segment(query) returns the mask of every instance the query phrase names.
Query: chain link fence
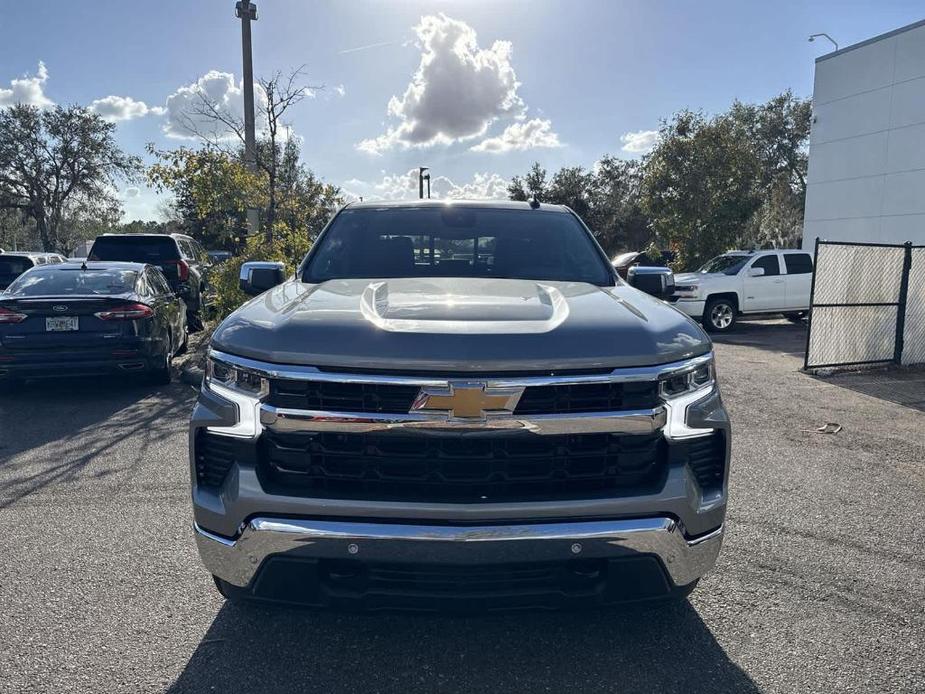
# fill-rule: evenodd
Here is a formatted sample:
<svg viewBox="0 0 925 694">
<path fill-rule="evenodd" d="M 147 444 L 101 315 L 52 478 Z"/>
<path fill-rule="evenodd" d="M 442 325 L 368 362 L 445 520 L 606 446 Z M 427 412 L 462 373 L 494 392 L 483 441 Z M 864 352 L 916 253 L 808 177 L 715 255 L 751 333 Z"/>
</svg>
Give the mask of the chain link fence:
<svg viewBox="0 0 925 694">
<path fill-rule="evenodd" d="M 854 365 L 895 363 L 900 364 L 925 363 L 925 246 L 821 241 L 816 239 L 814 271 L 810 303 L 810 316 L 804 367 L 808 369 Z"/>
</svg>

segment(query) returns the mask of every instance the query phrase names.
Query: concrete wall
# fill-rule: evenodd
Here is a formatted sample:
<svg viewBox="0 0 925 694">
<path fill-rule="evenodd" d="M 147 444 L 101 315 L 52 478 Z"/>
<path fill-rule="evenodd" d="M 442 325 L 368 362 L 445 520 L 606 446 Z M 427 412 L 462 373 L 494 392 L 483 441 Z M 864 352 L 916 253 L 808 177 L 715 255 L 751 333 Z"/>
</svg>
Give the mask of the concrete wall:
<svg viewBox="0 0 925 694">
<path fill-rule="evenodd" d="M 817 59 L 816 63 L 813 112 L 803 246 L 811 249 L 817 236 L 823 239 L 896 243 L 908 241 L 925 245 L 925 21 Z"/>
</svg>

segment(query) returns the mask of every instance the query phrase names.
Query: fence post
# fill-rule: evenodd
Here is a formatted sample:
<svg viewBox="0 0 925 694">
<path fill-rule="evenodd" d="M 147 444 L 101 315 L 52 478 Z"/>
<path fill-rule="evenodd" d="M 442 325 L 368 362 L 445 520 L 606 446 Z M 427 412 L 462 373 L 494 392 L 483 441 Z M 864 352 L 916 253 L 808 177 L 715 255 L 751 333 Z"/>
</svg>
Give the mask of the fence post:
<svg viewBox="0 0 925 694">
<path fill-rule="evenodd" d="M 894 362 L 898 365 L 902 365 L 902 355 L 904 347 L 904 330 L 906 309 L 908 290 L 908 281 L 911 270 L 912 250 L 912 241 L 907 241 L 904 245 L 904 254 L 901 278 L 897 308 L 896 329 L 894 353 Z"/>
<path fill-rule="evenodd" d="M 810 338 L 812 325 L 813 307 L 817 273 L 817 269 L 818 253 L 820 241 L 818 235 L 815 240 L 813 259 L 813 272 L 811 282 L 811 292 L 809 302 L 809 308 L 807 316 L 807 333 L 804 360 L 804 371 L 808 369 Z"/>
</svg>

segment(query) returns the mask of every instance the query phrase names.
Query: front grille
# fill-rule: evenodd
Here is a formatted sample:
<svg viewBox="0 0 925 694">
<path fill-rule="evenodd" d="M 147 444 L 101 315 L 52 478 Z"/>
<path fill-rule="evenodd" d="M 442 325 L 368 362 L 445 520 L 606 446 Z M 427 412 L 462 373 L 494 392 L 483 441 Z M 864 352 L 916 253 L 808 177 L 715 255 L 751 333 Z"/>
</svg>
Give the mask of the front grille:
<svg viewBox="0 0 925 694">
<path fill-rule="evenodd" d="M 282 408 L 339 412 L 407 414 L 421 387 L 414 385 L 400 385 L 271 379 L 268 405 Z M 659 403 L 656 381 L 636 383 L 599 383 L 532 386 L 526 388 L 515 411 L 519 415 L 586 413 L 655 408 Z"/>
<path fill-rule="evenodd" d="M 469 503 L 583 498 L 645 493 L 661 482 L 665 467 L 664 441 L 660 432 L 647 435 L 625 435 L 595 434 L 552 436 L 516 435 L 467 436 L 463 435 L 417 436 L 390 434 L 292 433 L 264 432 L 258 455 L 258 474 L 270 492 L 324 497 Z"/>
<path fill-rule="evenodd" d="M 695 477 L 702 490 L 713 490 L 718 489 L 722 486 L 725 470 L 725 440 L 722 432 L 717 432 L 709 436 L 692 439 L 685 442 L 684 450 L 686 454 L 686 463 Z"/>
<path fill-rule="evenodd" d="M 197 482 L 200 486 L 214 488 L 220 487 L 224 481 L 232 465 L 237 461 L 239 444 L 236 439 L 209 433 L 204 429 L 200 429 L 197 434 L 195 444 L 195 457 Z"/>
<path fill-rule="evenodd" d="M 253 583 L 248 589 L 251 596 L 265 600 L 369 610 L 394 609 L 435 610 L 506 610 L 532 607 L 555 608 L 616 603 L 664 597 L 672 591 L 672 585 L 660 561 L 654 556 L 641 554 L 613 559 L 573 559 L 568 561 L 469 565 L 414 564 L 322 559 L 316 560 L 278 555 L 270 557 L 260 568 Z"/>
<path fill-rule="evenodd" d="M 276 407 L 285 408 L 339 412 L 378 413 L 408 413 L 420 388 L 413 385 L 390 385 L 367 383 L 353 383 L 272 379 L 270 385 L 269 404 Z"/>
<path fill-rule="evenodd" d="M 655 408 L 659 403 L 657 382 L 652 381 L 633 383 L 616 382 L 591 384 L 574 384 L 527 387 L 516 408 L 515 414 L 556 414 L 602 412 Z"/>
</svg>

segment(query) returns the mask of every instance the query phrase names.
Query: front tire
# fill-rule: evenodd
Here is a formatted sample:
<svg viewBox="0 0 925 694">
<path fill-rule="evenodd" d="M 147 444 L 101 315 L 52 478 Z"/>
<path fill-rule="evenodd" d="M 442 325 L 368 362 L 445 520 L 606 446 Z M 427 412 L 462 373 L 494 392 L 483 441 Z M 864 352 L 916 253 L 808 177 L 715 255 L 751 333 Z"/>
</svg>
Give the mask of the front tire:
<svg viewBox="0 0 925 694">
<path fill-rule="evenodd" d="M 725 298 L 716 298 L 708 301 L 705 307 L 702 322 L 705 328 L 709 332 L 723 333 L 730 331 L 735 324 L 737 311 L 735 304 L 732 300 Z"/>
</svg>

